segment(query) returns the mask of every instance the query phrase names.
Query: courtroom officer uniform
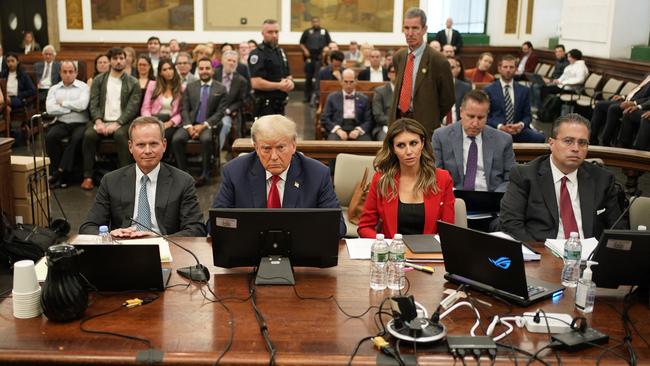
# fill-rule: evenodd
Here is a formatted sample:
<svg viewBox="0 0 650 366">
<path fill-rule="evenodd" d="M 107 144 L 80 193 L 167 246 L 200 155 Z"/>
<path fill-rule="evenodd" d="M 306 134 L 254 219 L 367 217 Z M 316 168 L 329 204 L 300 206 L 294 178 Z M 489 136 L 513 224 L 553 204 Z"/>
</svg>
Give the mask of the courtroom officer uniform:
<svg viewBox="0 0 650 366">
<path fill-rule="evenodd" d="M 251 78 L 258 77 L 271 82 L 278 82 L 282 79 L 290 76 L 289 65 L 285 52 L 279 47 L 274 48 L 264 42 L 249 54 L 248 64 Z M 259 117 L 272 114 L 280 114 L 284 115 L 284 110 L 288 100 L 288 94 L 278 89 L 269 91 L 261 90 L 254 90 L 255 107 L 254 116 Z"/>
<path fill-rule="evenodd" d="M 309 58 L 305 58 L 304 63 L 305 64 L 304 68 L 306 77 L 305 84 L 305 92 L 304 97 L 305 101 L 309 101 L 313 92 L 313 88 L 315 75 L 320 69 L 322 62 L 321 57 L 323 48 L 331 42 L 331 38 L 328 31 L 321 27 L 317 28 L 311 27 L 303 32 L 299 43 L 305 46 L 309 50 L 310 56 Z"/>
</svg>

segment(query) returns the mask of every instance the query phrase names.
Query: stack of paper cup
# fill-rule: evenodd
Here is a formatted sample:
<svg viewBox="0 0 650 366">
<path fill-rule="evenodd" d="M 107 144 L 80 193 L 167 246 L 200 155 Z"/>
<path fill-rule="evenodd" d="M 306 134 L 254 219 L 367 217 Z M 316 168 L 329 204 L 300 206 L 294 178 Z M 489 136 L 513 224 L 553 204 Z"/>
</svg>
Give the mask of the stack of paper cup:
<svg viewBox="0 0 650 366">
<path fill-rule="evenodd" d="M 13 310 L 15 318 L 26 319 L 36 317 L 41 315 L 42 309 L 40 301 L 41 293 L 41 288 L 37 280 L 34 262 L 31 260 L 22 260 L 14 264 L 14 285 L 12 293 L 13 303 Z"/>
</svg>

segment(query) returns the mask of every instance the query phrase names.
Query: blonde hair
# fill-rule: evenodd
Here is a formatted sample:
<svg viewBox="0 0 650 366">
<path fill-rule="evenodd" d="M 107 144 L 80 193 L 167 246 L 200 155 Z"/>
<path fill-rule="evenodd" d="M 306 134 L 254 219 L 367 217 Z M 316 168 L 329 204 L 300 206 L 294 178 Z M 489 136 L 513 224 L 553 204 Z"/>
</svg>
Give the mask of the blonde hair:
<svg viewBox="0 0 650 366">
<path fill-rule="evenodd" d="M 251 128 L 251 136 L 254 143 L 260 138 L 264 138 L 283 137 L 288 138 L 295 142 L 297 138 L 296 122 L 282 115 L 276 114 L 274 115 L 268 115 L 258 118 L 253 124 Z"/>
</svg>

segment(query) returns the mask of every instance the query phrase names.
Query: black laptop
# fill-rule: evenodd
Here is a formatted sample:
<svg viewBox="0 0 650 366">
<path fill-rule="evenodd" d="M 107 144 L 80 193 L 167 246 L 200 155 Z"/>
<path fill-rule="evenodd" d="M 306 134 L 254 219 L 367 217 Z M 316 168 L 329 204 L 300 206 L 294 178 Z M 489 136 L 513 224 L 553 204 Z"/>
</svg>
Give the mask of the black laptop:
<svg viewBox="0 0 650 366">
<path fill-rule="evenodd" d="M 650 231 L 624 230 L 605 230 L 595 250 L 592 259 L 599 264 L 592 267 L 593 279 L 598 287 L 611 288 L 616 288 L 621 285 L 637 285 L 648 286 L 650 282 Z"/>
<path fill-rule="evenodd" d="M 76 248 L 83 250 L 78 259 L 80 273 L 99 291 L 163 291 L 168 283 L 171 273 L 171 269 L 162 269 L 159 248 L 157 244 L 75 244 Z"/>
<path fill-rule="evenodd" d="M 465 202 L 467 213 L 473 213 L 498 213 L 500 210 L 500 202 L 505 192 L 472 191 L 466 190 L 454 190 L 454 196 L 457 198 L 461 198 Z"/>
<path fill-rule="evenodd" d="M 438 221 L 438 228 L 446 272 L 445 277 L 450 282 L 468 285 L 479 290 L 496 295 L 518 305 L 525 306 L 538 301 L 561 294 L 564 289 L 562 285 L 527 277 L 525 273 L 521 242 L 498 237 L 482 232 Z"/>
</svg>

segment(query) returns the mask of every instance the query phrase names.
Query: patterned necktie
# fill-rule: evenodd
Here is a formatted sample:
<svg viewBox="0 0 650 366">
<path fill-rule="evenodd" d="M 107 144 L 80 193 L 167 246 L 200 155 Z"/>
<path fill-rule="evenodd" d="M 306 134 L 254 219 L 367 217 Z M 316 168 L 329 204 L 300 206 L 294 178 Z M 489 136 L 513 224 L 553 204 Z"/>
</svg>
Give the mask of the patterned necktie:
<svg viewBox="0 0 650 366">
<path fill-rule="evenodd" d="M 399 108 L 402 113 L 408 113 L 411 102 L 414 63 L 415 54 L 409 53 L 404 73 L 403 80 L 400 93 Z"/>
<path fill-rule="evenodd" d="M 139 193 L 138 201 L 138 205 L 137 220 L 140 224 L 137 224 L 137 231 L 149 231 L 152 225 L 151 220 L 151 215 L 147 192 L 147 184 L 149 181 L 148 175 L 143 175 L 141 179 L 141 185 Z"/>
<path fill-rule="evenodd" d="M 280 200 L 279 191 L 277 186 L 277 182 L 281 179 L 278 175 L 274 175 L 271 177 L 272 179 L 271 185 L 267 199 L 267 208 L 281 208 L 281 204 Z"/>
<path fill-rule="evenodd" d="M 475 189 L 475 183 L 477 170 L 478 150 L 476 142 L 474 137 L 467 136 L 472 141 L 469 148 L 466 166 L 466 171 L 463 183 L 463 190 L 472 191 Z"/>
<path fill-rule="evenodd" d="M 506 124 L 510 124 L 514 122 L 514 109 L 512 100 L 510 96 L 510 85 L 505 85 L 504 89 L 505 111 L 505 122 Z"/>
<path fill-rule="evenodd" d="M 50 72 L 50 65 L 49 63 L 45 63 L 45 69 L 43 74 L 41 80 L 43 80 L 47 78 Z"/>
<path fill-rule="evenodd" d="M 232 78 L 231 74 L 225 74 L 223 78 L 223 83 L 227 90 L 227 92 L 230 92 Z"/>
<path fill-rule="evenodd" d="M 201 86 L 201 91 L 199 109 L 195 122 L 197 123 L 201 123 L 205 122 L 207 113 L 207 108 L 209 93 L 209 85 L 206 84 Z"/>
<path fill-rule="evenodd" d="M 568 179 L 565 175 L 561 180 L 560 199 L 560 215 L 562 222 L 565 239 L 569 238 L 571 232 L 579 232 L 578 227 L 574 213 L 572 205 L 571 198 L 566 185 Z"/>
</svg>

